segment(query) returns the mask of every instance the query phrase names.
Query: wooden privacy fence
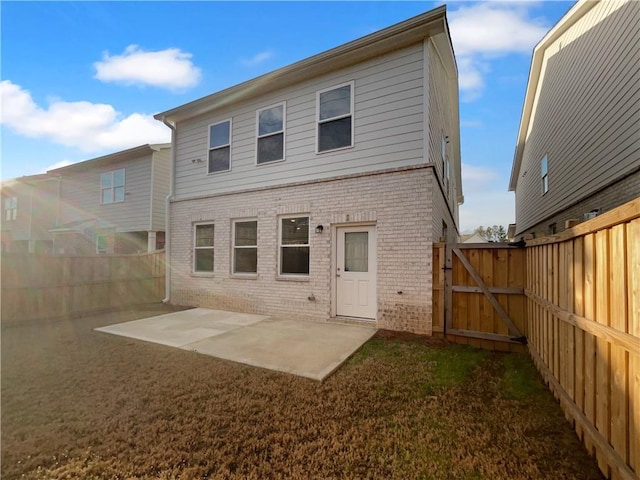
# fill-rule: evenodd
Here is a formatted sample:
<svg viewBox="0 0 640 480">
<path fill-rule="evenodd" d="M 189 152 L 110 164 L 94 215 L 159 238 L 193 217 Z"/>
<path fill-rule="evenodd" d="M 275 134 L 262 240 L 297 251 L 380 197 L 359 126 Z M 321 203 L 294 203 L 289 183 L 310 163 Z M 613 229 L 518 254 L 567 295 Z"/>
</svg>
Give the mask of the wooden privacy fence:
<svg viewBox="0 0 640 480">
<path fill-rule="evenodd" d="M 3 254 L 1 258 L 2 264 L 1 306 L 2 322 L 39 319 L 78 314 L 145 303 L 159 302 L 164 298 L 165 275 L 165 252 L 161 251 L 145 254 L 106 256 L 49 256 L 18 254 Z"/>
<path fill-rule="evenodd" d="M 456 244 L 452 245 L 434 244 L 433 275 L 433 330 L 435 334 L 446 334 L 447 338 L 458 343 L 463 343 L 494 350 L 513 351 L 525 351 L 523 343 L 526 332 L 526 300 L 524 295 L 526 258 L 524 249 L 496 243 L 485 244 Z"/>
<path fill-rule="evenodd" d="M 637 479 L 640 466 L 640 198 L 555 236 L 527 241 L 527 287 L 528 333 L 530 354 L 589 452 L 596 455 L 600 469 L 610 478 Z"/>
<path fill-rule="evenodd" d="M 454 341 L 497 350 L 512 350 L 519 335 L 526 336 L 530 355 L 590 454 L 595 455 L 601 470 L 608 478 L 637 480 L 640 469 L 640 198 L 557 235 L 527 241 L 526 249 L 495 244 L 477 245 L 434 245 L 433 331 Z"/>
</svg>

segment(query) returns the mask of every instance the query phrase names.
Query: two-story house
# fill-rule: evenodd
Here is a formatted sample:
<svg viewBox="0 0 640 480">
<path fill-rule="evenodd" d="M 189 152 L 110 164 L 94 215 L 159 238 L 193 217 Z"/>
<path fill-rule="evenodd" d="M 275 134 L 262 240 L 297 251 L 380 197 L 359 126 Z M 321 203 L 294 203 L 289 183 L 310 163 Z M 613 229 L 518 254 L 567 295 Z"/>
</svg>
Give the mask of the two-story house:
<svg viewBox="0 0 640 480">
<path fill-rule="evenodd" d="M 372 322 L 377 327 L 431 334 L 432 268 L 432 244 L 444 237 L 454 241 L 458 235 L 458 205 L 462 203 L 457 70 L 443 6 L 398 24 L 211 95 L 155 115 L 172 129 L 172 179 L 168 247 L 167 294 L 172 303 L 321 321 L 331 320 Z"/>
<path fill-rule="evenodd" d="M 0 222 L 1 243 L 3 252 L 41 254 L 52 252 L 52 243 L 49 231 L 56 223 L 58 205 L 59 177 L 54 175 L 39 174 L 20 177 L 2 182 L 0 189 L 2 200 L 2 215 Z"/>
<path fill-rule="evenodd" d="M 534 49 L 509 186 L 516 196 L 516 223 L 509 236 L 519 239 L 528 234 L 543 235 L 564 231 L 567 221 L 582 221 L 634 199 L 640 196 L 640 75 L 638 49 L 640 34 L 640 3 L 632 0 L 609 0 L 595 1 L 579 0 Z"/>
<path fill-rule="evenodd" d="M 148 144 L 49 171 L 49 175 L 57 175 L 60 179 L 60 197 L 56 226 L 50 230 L 53 237 L 54 253 L 79 255 L 146 252 L 164 248 L 166 200 L 169 192 L 169 178 L 170 144 Z"/>
</svg>

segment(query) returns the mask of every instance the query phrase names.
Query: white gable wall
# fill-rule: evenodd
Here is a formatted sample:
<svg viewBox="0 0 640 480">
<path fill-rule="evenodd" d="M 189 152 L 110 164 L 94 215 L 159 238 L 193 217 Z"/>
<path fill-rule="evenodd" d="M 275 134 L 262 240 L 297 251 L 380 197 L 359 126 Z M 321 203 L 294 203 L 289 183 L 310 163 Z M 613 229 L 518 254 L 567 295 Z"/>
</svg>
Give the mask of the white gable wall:
<svg viewBox="0 0 640 480">
<path fill-rule="evenodd" d="M 175 175 L 175 198 L 181 199 L 254 188 L 277 185 L 426 163 L 423 148 L 425 136 L 423 74 L 425 54 L 422 43 L 412 46 L 322 77 L 216 112 L 178 123 Z M 355 81 L 354 148 L 316 154 L 316 92 L 348 81 Z M 255 124 L 256 109 L 286 101 L 286 125 L 285 162 L 257 166 L 255 158 L 256 142 Z M 207 175 L 208 125 L 229 118 L 233 120 L 231 155 L 231 171 Z"/>
</svg>

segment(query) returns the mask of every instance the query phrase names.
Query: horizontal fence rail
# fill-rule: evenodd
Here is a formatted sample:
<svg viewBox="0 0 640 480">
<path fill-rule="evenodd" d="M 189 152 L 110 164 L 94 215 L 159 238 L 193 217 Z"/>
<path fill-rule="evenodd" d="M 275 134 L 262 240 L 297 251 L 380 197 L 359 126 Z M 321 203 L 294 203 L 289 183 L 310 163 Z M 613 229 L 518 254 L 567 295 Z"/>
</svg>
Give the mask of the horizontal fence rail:
<svg viewBox="0 0 640 480">
<path fill-rule="evenodd" d="M 1 314 L 3 323 L 27 320 L 32 320 L 79 314 L 146 303 L 160 302 L 164 297 L 165 275 L 165 252 L 161 251 L 146 254 L 83 256 L 63 256 L 12 254 L 8 253 L 2 254 Z"/>
</svg>

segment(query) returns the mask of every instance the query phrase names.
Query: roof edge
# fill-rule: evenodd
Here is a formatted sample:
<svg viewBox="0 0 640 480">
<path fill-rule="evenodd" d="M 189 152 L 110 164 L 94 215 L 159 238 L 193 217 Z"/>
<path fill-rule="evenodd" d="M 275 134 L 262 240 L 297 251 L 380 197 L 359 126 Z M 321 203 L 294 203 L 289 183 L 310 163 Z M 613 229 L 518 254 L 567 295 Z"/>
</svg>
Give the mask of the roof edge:
<svg viewBox="0 0 640 480">
<path fill-rule="evenodd" d="M 141 155 L 155 152 L 165 148 L 171 148 L 171 143 L 161 143 L 159 144 L 145 144 L 117 152 L 94 158 L 75 163 L 54 169 L 48 170 L 47 174 L 51 173 L 55 174 L 77 169 L 89 168 L 95 164 L 108 163 L 131 159 Z"/>
<path fill-rule="evenodd" d="M 310 79 L 320 74 L 340 69 L 352 64 L 398 49 L 445 31 L 446 13 L 445 5 L 436 8 L 373 33 L 306 58 L 289 65 L 174 108 L 154 115 L 155 119 L 161 121 L 167 120 L 175 122 L 210 112 L 214 109 L 223 107 L 241 98 L 246 99 Z"/>
<path fill-rule="evenodd" d="M 515 191 L 519 175 L 527 132 L 529 128 L 533 106 L 541 73 L 542 62 L 546 49 L 588 12 L 598 4 L 602 0 L 579 0 L 549 31 L 534 48 L 532 58 L 528 80 L 525 94 L 512 165 L 512 168 L 508 191 Z"/>
</svg>

